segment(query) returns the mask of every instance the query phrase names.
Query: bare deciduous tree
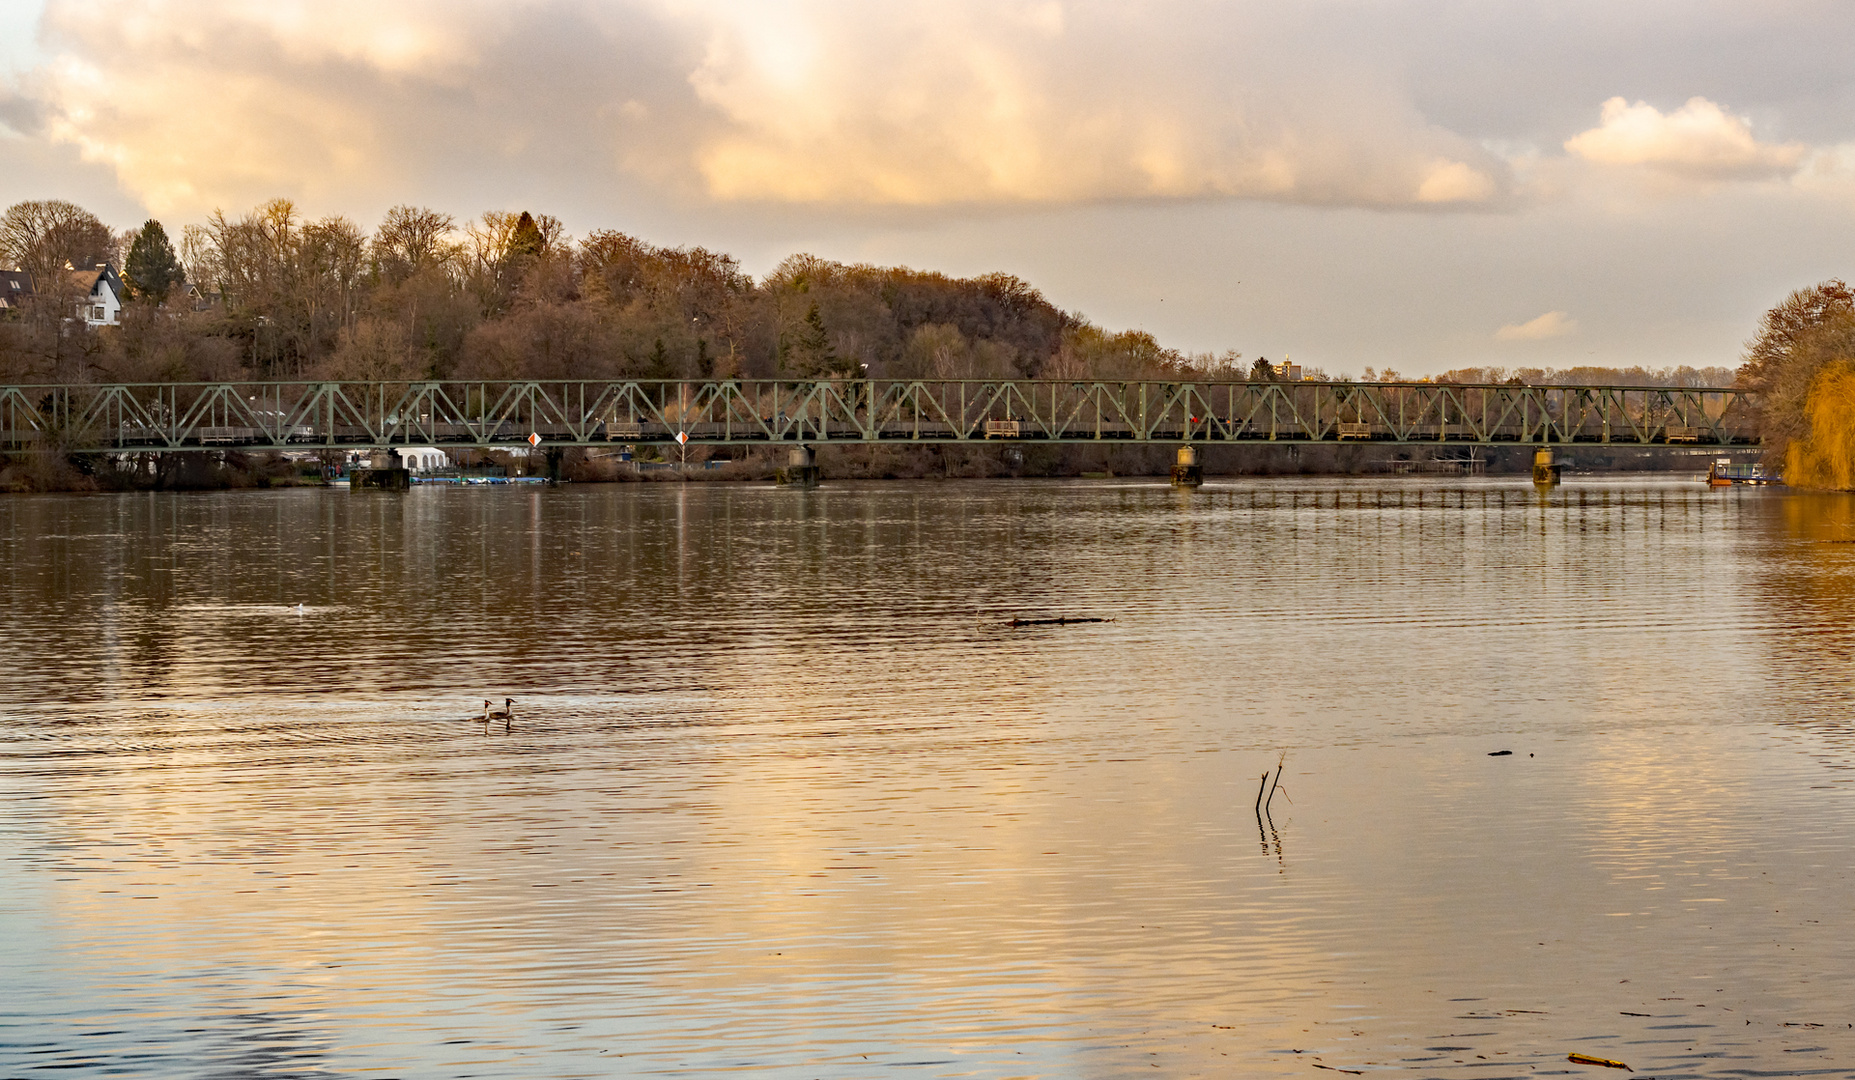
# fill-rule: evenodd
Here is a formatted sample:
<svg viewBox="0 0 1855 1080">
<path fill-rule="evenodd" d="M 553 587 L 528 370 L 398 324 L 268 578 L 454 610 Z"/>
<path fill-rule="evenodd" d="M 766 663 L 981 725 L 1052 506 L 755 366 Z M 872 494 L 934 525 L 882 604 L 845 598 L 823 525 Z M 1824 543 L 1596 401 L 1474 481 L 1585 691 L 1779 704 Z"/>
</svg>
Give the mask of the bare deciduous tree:
<svg viewBox="0 0 1855 1080">
<path fill-rule="evenodd" d="M 401 281 L 421 272 L 432 271 L 447 272 L 459 254 L 459 247 L 449 239 L 455 231 L 455 220 L 451 215 L 426 208 L 399 205 L 389 210 L 372 238 L 371 254 L 376 274 L 390 281 Z"/>
</svg>

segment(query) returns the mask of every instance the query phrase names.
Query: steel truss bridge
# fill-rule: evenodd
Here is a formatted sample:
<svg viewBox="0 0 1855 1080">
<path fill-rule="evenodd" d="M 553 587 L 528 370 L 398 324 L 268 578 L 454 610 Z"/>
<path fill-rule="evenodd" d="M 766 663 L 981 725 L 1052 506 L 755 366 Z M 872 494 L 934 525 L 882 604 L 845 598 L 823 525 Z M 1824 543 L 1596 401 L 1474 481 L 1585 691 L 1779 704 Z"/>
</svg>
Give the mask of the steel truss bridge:
<svg viewBox="0 0 1855 1080">
<path fill-rule="evenodd" d="M 1047 380 L 729 380 L 461 381 L 378 383 L 290 382 L 0 386 L 0 450 L 51 448 L 74 453 L 356 450 L 409 446 L 503 449 L 685 441 L 705 445 L 1027 442 L 1068 443 L 1197 443 L 1584 444 L 1743 446 L 1759 442 L 1756 403 L 1746 391 L 1726 388 L 1488 385 L 1409 383 Z"/>
</svg>

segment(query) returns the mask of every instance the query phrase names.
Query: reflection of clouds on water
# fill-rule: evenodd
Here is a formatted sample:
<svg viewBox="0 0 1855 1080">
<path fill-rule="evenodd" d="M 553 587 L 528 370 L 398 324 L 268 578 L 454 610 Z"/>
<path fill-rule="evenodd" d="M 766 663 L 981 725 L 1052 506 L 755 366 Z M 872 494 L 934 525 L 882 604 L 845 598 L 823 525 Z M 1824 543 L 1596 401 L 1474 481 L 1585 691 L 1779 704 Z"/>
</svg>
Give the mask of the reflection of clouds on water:
<svg viewBox="0 0 1855 1080">
<path fill-rule="evenodd" d="M 1839 771 L 1855 768 L 1855 493 L 1773 491 L 1758 503 L 1760 527 L 1752 542 L 1754 553 L 1745 584 L 1759 603 L 1769 628 L 1748 651 L 1757 654 L 1763 675 L 1758 716 L 1783 728 L 1809 735 L 1809 745 L 1828 767 Z"/>
<path fill-rule="evenodd" d="M 47 932 L 10 935 L 38 987 L 27 1017 L 72 1061 L 93 1029 L 196 1043 L 220 1071 L 562 1072 L 742 1069 L 866 1076 L 872 1061 L 989 1075 L 1306 1074 L 1308 1066 L 1545 1071 L 1573 1047 L 1665 1072 L 1718 1076 L 1848 1049 L 1848 1037 L 1781 1026 L 1847 1000 L 1849 819 L 1813 758 L 1769 750 L 1805 696 L 1771 697 L 1771 650 L 1800 648 L 1774 610 L 1771 568 L 1801 558 L 1767 499 L 1668 482 L 1565 485 L 1541 504 L 1529 484 L 1218 480 L 1184 501 L 1163 485 L 966 484 L 839 486 L 798 494 L 732 485 L 413 494 L 389 501 L 293 492 L 245 499 L 42 500 L 38 514 L 126 516 L 147 546 L 0 550 L 0 598 L 21 615 L 0 757 L 19 796 L 0 804 L 6 905 Z M 1286 750 L 1285 795 L 1258 819 L 1255 778 Z M 1013 631 L 1009 618 L 1106 615 L 1116 622 Z M 243 1046 L 308 1054 L 311 1065 L 232 1061 Z M 507 695 L 517 700 L 509 732 L 467 719 Z M 217 538 L 146 573 L 173 536 Z M 281 600 L 299 596 L 338 615 L 297 623 Z M 100 610 L 115 612 L 109 637 L 70 632 Z"/>
<path fill-rule="evenodd" d="M 177 1075 L 228 1080 L 256 1076 L 289 1078 L 326 1077 L 339 1060 L 338 1038 L 314 1016 L 252 1009 L 248 999 L 204 1003 L 198 1012 L 189 1012 L 163 994 L 152 994 L 140 1009 L 126 1015 L 99 1014 L 92 1019 L 115 1029 L 88 1032 L 79 1044 L 61 1045 L 55 1040 L 26 1040 L 26 1046 L 36 1051 L 33 1068 L 90 1074 Z M 265 986 L 248 986 L 253 997 L 273 996 Z"/>
</svg>

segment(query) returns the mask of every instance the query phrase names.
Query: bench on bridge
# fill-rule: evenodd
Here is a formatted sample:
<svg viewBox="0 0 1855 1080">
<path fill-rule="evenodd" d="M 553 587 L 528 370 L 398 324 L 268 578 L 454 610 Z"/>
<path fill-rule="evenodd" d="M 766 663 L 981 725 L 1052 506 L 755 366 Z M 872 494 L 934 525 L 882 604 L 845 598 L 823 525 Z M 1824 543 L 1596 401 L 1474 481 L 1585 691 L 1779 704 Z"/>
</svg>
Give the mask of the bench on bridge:
<svg viewBox="0 0 1855 1080">
<path fill-rule="evenodd" d="M 1342 440 L 1368 440 L 1373 437 L 1372 426 L 1367 423 L 1355 423 L 1341 422 L 1336 425 L 1337 431 L 1337 439 Z"/>
<path fill-rule="evenodd" d="M 641 439 L 643 435 L 643 427 L 641 423 L 631 422 L 608 421 L 605 426 L 607 441 L 632 440 Z"/>
<path fill-rule="evenodd" d="M 1021 422 L 1016 420 L 987 420 L 984 425 L 984 437 L 990 439 L 995 437 L 1004 438 L 1018 438 L 1021 434 Z"/>
<path fill-rule="evenodd" d="M 1671 444 L 1681 443 L 1694 444 L 1700 442 L 1700 432 L 1694 427 L 1667 427 L 1665 434 L 1665 442 Z"/>
</svg>

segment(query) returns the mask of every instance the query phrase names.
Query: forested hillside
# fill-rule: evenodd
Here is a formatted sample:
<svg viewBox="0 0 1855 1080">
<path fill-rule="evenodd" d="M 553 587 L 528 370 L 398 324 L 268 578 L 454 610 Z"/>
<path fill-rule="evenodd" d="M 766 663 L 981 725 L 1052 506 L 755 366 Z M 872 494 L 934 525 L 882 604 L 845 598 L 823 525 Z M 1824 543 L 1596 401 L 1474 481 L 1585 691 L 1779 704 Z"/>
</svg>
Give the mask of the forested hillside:
<svg viewBox="0 0 1855 1080">
<path fill-rule="evenodd" d="M 757 281 L 732 256 L 696 247 L 667 247 L 609 229 L 574 238 L 549 214 L 489 212 L 466 222 L 427 207 L 397 206 L 370 232 L 342 216 L 309 219 L 281 198 L 234 217 L 221 213 L 180 229 L 177 244 L 159 221 L 119 235 L 81 207 L 56 201 L 16 204 L 0 217 L 0 264 L 30 272 L 43 302 L 17 307 L 0 325 L 0 378 L 9 381 L 203 381 L 241 379 L 352 380 L 780 376 L 1115 378 L 1272 378 L 1266 358 L 1186 353 L 1164 347 L 1146 331 L 1108 331 L 1054 305 L 1030 284 L 1003 273 L 963 279 L 929 271 L 837 263 L 800 253 Z M 1590 382 L 1635 385 L 1725 385 L 1733 378 L 1729 368 L 1537 369 L 1462 368 L 1435 378 L 1455 382 Z M 86 336 L 62 332 L 70 301 L 62 267 L 90 267 L 104 260 L 120 267 L 133 295 L 119 327 Z M 1367 367 L 1365 381 L 1400 381 L 1408 376 Z"/>
<path fill-rule="evenodd" d="M 28 306 L 0 328 L 0 377 L 10 381 L 141 381 L 259 379 L 579 378 L 869 375 L 875 377 L 1153 377 L 1218 363 L 1163 348 L 1143 331 L 1108 332 L 1054 306 L 1029 284 L 1002 273 L 963 280 L 932 272 L 842 264 L 796 254 L 758 282 L 742 272 L 734 257 L 699 248 L 659 246 L 615 231 L 596 231 L 576 241 L 550 216 L 492 212 L 465 223 L 429 208 L 397 207 L 370 233 L 342 217 L 306 219 L 284 199 L 237 217 L 215 214 L 203 225 L 187 225 L 175 250 L 158 222 L 121 237 L 70 204 L 21 204 L 10 209 L 0 235 L 0 260 L 31 270 L 49 295 L 65 262 L 79 268 L 107 258 L 125 267 L 135 298 L 118 329 L 78 338 L 60 332 L 62 305 Z M 158 263 L 176 270 L 155 280 L 140 268 Z"/>
</svg>

